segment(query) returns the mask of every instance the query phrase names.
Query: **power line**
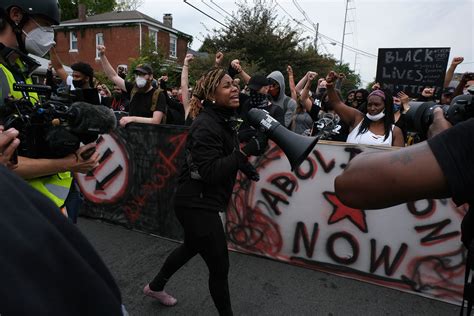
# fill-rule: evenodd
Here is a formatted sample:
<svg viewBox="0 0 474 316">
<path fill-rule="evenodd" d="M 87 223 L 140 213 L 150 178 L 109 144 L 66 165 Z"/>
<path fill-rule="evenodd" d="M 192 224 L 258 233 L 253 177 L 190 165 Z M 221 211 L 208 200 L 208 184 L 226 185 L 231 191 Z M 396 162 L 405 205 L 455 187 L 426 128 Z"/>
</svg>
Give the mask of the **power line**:
<svg viewBox="0 0 474 316">
<path fill-rule="evenodd" d="M 304 28 L 308 31 L 312 33 L 314 32 L 314 30 L 308 26 L 294 18 L 282 5 L 275 0 L 275 2 L 280 9 L 295 22 L 299 25 Z M 349 50 L 353 52 L 356 52 L 363 56 L 371 58 L 377 58 L 377 55 L 358 49 L 348 45 L 344 44 L 344 48 Z M 342 43 L 328 36 L 323 34 L 320 32 L 318 32 L 319 35 L 327 39 L 328 41 L 333 42 L 342 47 Z"/>
<path fill-rule="evenodd" d="M 219 24 L 226 28 L 230 28 L 229 27 L 216 19 L 208 14 L 204 12 L 198 8 L 191 4 L 186 0 L 183 0 L 184 2 L 185 3 L 201 13 L 206 16 L 213 20 Z"/>
<path fill-rule="evenodd" d="M 201 0 L 201 2 L 212 10 L 214 11 L 223 17 L 226 18 L 226 16 L 222 14 L 222 13 L 215 9 L 204 1 L 205 0 Z"/>
</svg>

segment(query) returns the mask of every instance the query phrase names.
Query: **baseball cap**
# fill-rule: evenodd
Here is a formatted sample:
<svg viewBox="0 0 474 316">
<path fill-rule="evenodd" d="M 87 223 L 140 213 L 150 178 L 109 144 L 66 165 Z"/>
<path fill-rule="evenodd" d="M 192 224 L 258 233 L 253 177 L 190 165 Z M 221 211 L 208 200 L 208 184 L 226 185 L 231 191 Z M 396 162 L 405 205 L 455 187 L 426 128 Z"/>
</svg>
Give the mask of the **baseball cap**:
<svg viewBox="0 0 474 316">
<path fill-rule="evenodd" d="M 271 85 L 271 83 L 269 79 L 262 75 L 255 75 L 251 77 L 248 83 L 248 87 L 253 90 L 259 90 L 261 87 Z"/>
<path fill-rule="evenodd" d="M 152 67 L 148 64 L 138 64 L 135 69 L 134 72 L 135 73 L 151 74 L 153 73 L 153 71 Z"/>
</svg>

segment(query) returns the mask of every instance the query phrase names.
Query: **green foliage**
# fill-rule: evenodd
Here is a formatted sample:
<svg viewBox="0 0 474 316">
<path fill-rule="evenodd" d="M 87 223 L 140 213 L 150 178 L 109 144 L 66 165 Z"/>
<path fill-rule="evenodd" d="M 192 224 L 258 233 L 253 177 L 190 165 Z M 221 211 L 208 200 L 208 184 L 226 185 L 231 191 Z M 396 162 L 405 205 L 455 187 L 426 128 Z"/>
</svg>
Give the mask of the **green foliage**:
<svg viewBox="0 0 474 316">
<path fill-rule="evenodd" d="M 232 60 L 236 58 L 240 60 L 242 65 L 248 74 L 261 73 L 267 74 L 275 70 L 281 71 L 287 79 L 287 64 L 292 66 L 296 82 L 309 71 L 316 71 L 320 77 L 325 77 L 328 72 L 332 70 L 345 73 L 348 78 L 343 85 L 343 92 L 350 90 L 360 84 L 360 78 L 349 69 L 348 65 L 336 66 L 336 61 L 333 57 L 316 53 L 313 47 L 300 44 L 307 38 L 301 37 L 302 31 L 290 26 L 290 22 L 279 18 L 275 13 L 273 2 L 268 0 L 252 0 L 253 4 L 240 0 L 238 4 L 238 11 L 228 23 L 229 28 L 214 29 L 214 34 L 205 39 L 199 51 L 211 54 L 206 60 L 194 61 L 191 68 L 193 79 L 199 76 L 198 73 L 208 69 L 214 64 L 214 54 L 218 51 L 223 51 L 225 58 L 223 64 L 226 68 Z"/>
<path fill-rule="evenodd" d="M 78 7 L 79 3 L 83 3 L 86 7 L 86 14 L 87 16 L 113 11 L 117 4 L 115 0 L 59 0 L 61 11 L 61 20 L 65 21 L 78 18 Z"/>
<path fill-rule="evenodd" d="M 338 73 L 343 73 L 346 77 L 342 84 L 341 91 L 344 98 L 346 97 L 347 93 L 351 90 L 356 89 L 360 86 L 361 82 L 360 76 L 359 74 L 355 74 L 353 70 L 350 69 L 349 64 L 337 64 L 335 68 L 333 69 Z"/>
<path fill-rule="evenodd" d="M 129 61 L 130 66 L 130 70 L 127 76 L 127 80 L 133 80 L 133 71 L 137 65 L 145 63 L 150 65 L 153 69 L 154 73 L 154 78 L 158 79 L 159 78 L 164 75 L 168 75 L 168 87 L 180 86 L 180 74 L 181 70 L 174 64 L 170 64 L 166 59 L 166 55 L 164 51 L 159 45 L 157 50 L 153 39 L 148 38 L 144 38 L 141 51 L 138 58 L 130 58 Z"/>
</svg>

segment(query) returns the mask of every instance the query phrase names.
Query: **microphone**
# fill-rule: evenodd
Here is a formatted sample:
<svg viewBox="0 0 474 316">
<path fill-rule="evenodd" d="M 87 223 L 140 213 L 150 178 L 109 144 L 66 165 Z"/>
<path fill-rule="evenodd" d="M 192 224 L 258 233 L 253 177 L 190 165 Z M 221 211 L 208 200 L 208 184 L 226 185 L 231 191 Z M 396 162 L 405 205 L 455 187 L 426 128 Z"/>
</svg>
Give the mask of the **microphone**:
<svg viewBox="0 0 474 316">
<path fill-rule="evenodd" d="M 84 102 L 74 102 L 66 113 L 67 114 L 71 132 L 79 134 L 96 133 L 101 134 L 108 133 L 116 127 L 117 123 L 116 118 L 112 110 L 102 105 L 94 105 Z"/>
</svg>

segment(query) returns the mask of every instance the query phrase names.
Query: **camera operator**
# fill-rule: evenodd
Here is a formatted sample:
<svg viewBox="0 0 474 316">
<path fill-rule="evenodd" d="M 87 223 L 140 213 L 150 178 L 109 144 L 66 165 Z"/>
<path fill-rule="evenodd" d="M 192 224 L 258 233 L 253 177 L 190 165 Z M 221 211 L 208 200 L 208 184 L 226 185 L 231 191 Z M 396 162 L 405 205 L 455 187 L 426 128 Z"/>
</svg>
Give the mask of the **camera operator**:
<svg viewBox="0 0 474 316">
<path fill-rule="evenodd" d="M 3 1 L 0 10 L 0 107 L 4 105 L 7 98 L 11 100 L 28 99 L 32 103 L 39 101 L 36 93 L 13 91 L 13 84 L 18 83 L 33 84 L 30 75 L 38 65 L 32 58 L 28 57 L 28 53 L 44 56 L 54 44 L 54 33 L 51 26 L 59 24 L 59 9 L 57 0 L 13 0 Z M 67 195 L 72 179 L 69 171 L 85 173 L 97 165 L 99 156 L 97 152 L 88 159 L 82 159 L 81 154 L 96 144 L 89 144 L 80 148 L 76 152 L 59 159 L 35 159 L 18 156 L 18 166 L 14 171 L 24 179 L 28 179 L 31 185 L 55 202 L 57 206 L 62 206 Z"/>
</svg>

